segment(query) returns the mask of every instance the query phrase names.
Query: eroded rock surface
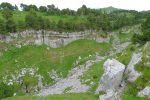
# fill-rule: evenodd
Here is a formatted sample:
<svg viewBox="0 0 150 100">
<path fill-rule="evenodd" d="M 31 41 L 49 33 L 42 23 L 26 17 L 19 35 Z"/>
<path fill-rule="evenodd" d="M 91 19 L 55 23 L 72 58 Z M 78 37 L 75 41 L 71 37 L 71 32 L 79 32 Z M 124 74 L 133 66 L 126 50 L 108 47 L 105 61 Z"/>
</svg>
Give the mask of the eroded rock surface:
<svg viewBox="0 0 150 100">
<path fill-rule="evenodd" d="M 128 74 L 128 81 L 130 82 L 134 82 L 141 74 L 142 73 L 138 73 L 135 69 L 136 68 L 134 68 L 136 64 L 137 64 L 141 61 L 142 53 L 134 53 L 129 64 L 128 65 L 126 70 L 126 74 Z"/>
<path fill-rule="evenodd" d="M 101 91 L 105 91 L 105 92 L 110 89 L 114 89 L 118 87 L 121 83 L 123 75 L 125 69 L 125 65 L 124 65 L 116 60 L 114 59 L 108 59 L 104 64 L 104 73 L 100 81 L 100 84 L 97 90 L 96 89 L 96 93 L 97 93 Z"/>
<path fill-rule="evenodd" d="M 150 98 L 150 86 L 146 87 L 142 90 L 139 92 L 138 91 L 138 96 L 141 97 L 145 97 Z"/>
<path fill-rule="evenodd" d="M 96 95 L 97 94 L 100 92 L 105 92 L 106 94 L 100 96 L 99 99 L 102 100 L 120 100 L 120 95 L 123 90 L 124 87 L 122 86 L 123 82 L 123 76 L 125 69 L 125 65 L 124 65 L 118 61 L 114 59 L 108 59 L 104 64 L 104 73 L 101 78 L 99 86 L 96 91 Z"/>
</svg>

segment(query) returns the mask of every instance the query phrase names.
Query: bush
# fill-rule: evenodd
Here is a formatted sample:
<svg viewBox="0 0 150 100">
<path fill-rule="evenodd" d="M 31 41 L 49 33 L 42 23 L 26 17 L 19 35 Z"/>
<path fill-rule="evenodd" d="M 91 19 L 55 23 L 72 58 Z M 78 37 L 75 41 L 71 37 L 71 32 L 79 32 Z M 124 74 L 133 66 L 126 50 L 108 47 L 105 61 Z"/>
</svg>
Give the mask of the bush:
<svg viewBox="0 0 150 100">
<path fill-rule="evenodd" d="M 13 96 L 13 95 L 16 91 L 16 86 L 14 85 L 6 85 L 5 83 L 1 82 L 0 85 L 0 99 Z"/>
</svg>

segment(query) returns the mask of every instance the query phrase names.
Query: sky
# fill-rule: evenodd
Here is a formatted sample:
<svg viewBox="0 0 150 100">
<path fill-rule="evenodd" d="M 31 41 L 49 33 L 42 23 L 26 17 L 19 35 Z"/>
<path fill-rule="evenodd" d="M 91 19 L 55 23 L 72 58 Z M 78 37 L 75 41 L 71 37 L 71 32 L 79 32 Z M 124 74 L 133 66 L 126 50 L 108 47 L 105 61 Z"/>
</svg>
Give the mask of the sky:
<svg viewBox="0 0 150 100">
<path fill-rule="evenodd" d="M 91 8 L 100 8 L 112 6 L 118 8 L 126 9 L 131 10 L 143 11 L 144 10 L 150 10 L 150 0 L 0 0 L 0 4 L 2 2 L 8 2 L 14 5 L 15 4 L 19 6 L 20 6 L 20 3 L 29 4 L 27 5 L 32 4 L 34 4 L 38 6 L 38 7 L 42 5 L 43 6 L 44 6 L 48 5 L 53 4 L 60 9 L 66 8 L 70 8 L 71 9 L 76 10 L 84 4 L 88 7 Z"/>
</svg>

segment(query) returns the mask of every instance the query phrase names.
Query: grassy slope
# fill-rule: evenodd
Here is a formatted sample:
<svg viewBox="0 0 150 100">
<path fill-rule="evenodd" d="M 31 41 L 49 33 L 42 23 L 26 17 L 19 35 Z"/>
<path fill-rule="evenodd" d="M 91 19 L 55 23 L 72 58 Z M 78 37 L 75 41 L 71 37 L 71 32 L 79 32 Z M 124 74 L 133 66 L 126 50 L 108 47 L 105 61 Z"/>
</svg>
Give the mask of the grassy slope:
<svg viewBox="0 0 150 100">
<path fill-rule="evenodd" d="M 127 89 L 123 95 L 122 98 L 124 100 L 128 100 L 126 99 L 131 100 L 150 100 L 146 98 L 143 98 L 137 97 L 137 93 L 142 90 L 147 86 L 150 86 L 150 81 L 149 83 L 150 75 L 150 71 L 149 73 L 150 69 L 150 66 L 146 66 L 143 64 L 149 60 L 149 55 L 146 53 L 150 52 L 150 47 L 149 49 L 150 43 L 149 43 L 147 47 L 148 48 L 144 48 L 144 50 L 142 46 L 141 48 L 143 49 L 142 62 L 140 62 L 140 63 L 135 66 L 137 67 L 135 67 L 137 71 L 141 72 L 142 74 L 135 82 L 131 83 L 128 84 L 128 88 Z"/>
<path fill-rule="evenodd" d="M 43 45 L 44 46 L 25 46 L 19 49 L 14 47 L 15 48 L 12 48 L 3 54 L 0 58 L 0 76 L 4 76 L 5 74 L 12 73 L 16 70 L 18 70 L 25 67 L 38 67 L 39 69 L 39 73 L 44 76 L 46 80 L 44 81 L 52 83 L 51 82 L 51 80 L 49 80 L 49 75 L 46 73 L 52 69 L 55 69 L 59 74 L 61 73 L 64 77 L 68 74 L 68 70 L 69 70 L 73 67 L 72 65 L 75 60 L 80 56 L 83 58 L 83 57 L 87 57 L 90 54 L 95 54 L 95 52 L 99 52 L 102 56 L 103 55 L 108 51 L 111 46 L 110 44 L 106 43 L 97 43 L 93 40 L 78 40 L 74 42 L 73 42 L 67 46 L 55 49 L 51 48 L 48 51 L 47 46 Z M 64 58 L 62 55 L 63 51 L 64 53 Z M 16 59 L 19 62 L 15 62 Z M 7 68 L 7 72 L 6 70 Z"/>
<path fill-rule="evenodd" d="M 103 73 L 103 65 L 104 61 L 106 61 L 106 59 L 101 61 L 96 63 L 85 73 L 84 74 L 81 78 L 81 79 L 83 82 L 82 83 L 89 85 L 91 87 L 90 92 L 94 93 L 99 83 L 99 80 Z M 91 85 L 91 82 L 94 82 L 94 85 Z M 90 81 L 85 81 L 88 80 Z"/>
<path fill-rule="evenodd" d="M 58 22 L 60 19 L 64 21 L 65 22 L 80 23 L 82 23 L 80 22 L 84 23 L 88 20 L 87 19 L 86 17 L 74 16 L 68 16 L 62 15 L 58 16 L 52 15 L 48 15 L 44 13 L 37 12 L 37 14 L 49 19 L 52 21 L 54 21 Z M 13 11 L 13 18 L 15 21 L 16 22 L 21 21 L 25 21 L 25 17 L 28 12 L 22 11 Z M 0 18 L 2 18 L 2 14 L 0 10 Z"/>
<path fill-rule="evenodd" d="M 12 97 L 4 99 L 2 100 L 97 100 L 98 98 L 98 96 L 96 95 L 85 93 L 81 93 L 79 94 L 75 93 L 73 94 L 69 94 L 55 95 L 50 95 L 46 97 L 40 97 L 28 96 L 24 96 Z"/>
</svg>

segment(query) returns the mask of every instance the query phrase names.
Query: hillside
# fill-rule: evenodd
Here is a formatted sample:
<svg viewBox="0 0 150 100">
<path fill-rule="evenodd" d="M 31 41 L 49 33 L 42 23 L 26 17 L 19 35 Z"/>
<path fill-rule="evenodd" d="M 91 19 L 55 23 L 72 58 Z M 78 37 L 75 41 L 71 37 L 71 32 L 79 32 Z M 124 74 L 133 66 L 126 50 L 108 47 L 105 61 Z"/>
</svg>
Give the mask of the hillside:
<svg viewBox="0 0 150 100">
<path fill-rule="evenodd" d="M 96 9 L 87 8 L 85 4 L 76 11 L 69 9 L 60 9 L 53 5 L 41 6 L 21 4 L 22 12 L 15 6 L 8 3 L 1 3 L 0 6 L 0 99 L 5 100 L 82 100 L 149 100 L 150 98 L 150 45 L 150 20 L 149 11 L 144 12 L 140 12 L 132 10 L 127 10 L 111 7 Z"/>
<path fill-rule="evenodd" d="M 44 95 L 45 91 L 49 91 L 48 95 L 54 90 L 59 87 L 59 85 L 54 86 L 57 84 L 63 85 L 64 87 L 61 86 L 63 94 L 57 95 L 50 95 L 43 97 L 46 100 L 50 98 L 53 100 L 65 100 L 70 98 L 73 100 L 77 99 L 82 100 L 88 96 L 90 100 L 97 100 L 99 96 L 94 94 L 99 84 L 99 80 L 102 76 L 104 72 L 103 66 L 104 62 L 108 59 L 114 58 L 127 66 L 129 64 L 134 53 L 143 52 L 142 56 L 145 57 L 146 51 L 148 54 L 149 50 L 148 48 L 149 43 L 146 44 L 146 46 L 140 47 L 137 48 L 135 45 L 130 44 L 126 46 L 126 43 L 130 43 L 132 34 L 135 32 L 140 32 L 139 25 L 131 27 L 125 27 L 121 29 L 122 33 L 118 34 L 120 30 L 109 33 L 110 34 L 108 37 L 112 36 L 108 43 L 107 41 L 98 43 L 98 41 L 92 40 L 89 38 L 94 38 L 96 33 L 87 36 L 83 39 L 76 40 L 64 46 L 57 48 L 52 48 L 46 45 L 39 45 L 39 46 L 31 44 L 29 45 L 24 45 L 21 41 L 25 43 L 29 40 L 34 40 L 33 36 L 27 37 L 17 37 L 8 42 L 1 42 L 1 47 L 2 45 L 0 60 L 1 58 L 0 65 L 1 77 L 7 84 L 11 84 L 10 80 L 17 81 L 22 81 L 15 78 L 14 80 L 13 76 L 19 75 L 19 72 L 25 71 L 25 77 L 21 76 L 23 84 L 28 84 L 27 90 L 30 94 L 34 93 L 32 87 L 41 81 L 37 81 L 36 78 L 38 79 L 37 75 L 42 77 L 42 84 L 41 91 L 39 95 Z M 134 83 L 127 83 L 127 86 L 121 97 L 124 100 L 129 99 L 133 100 L 137 99 L 142 100 L 144 99 L 137 96 L 138 91 L 142 90 L 145 86 L 149 86 L 148 79 L 149 81 L 149 76 L 148 69 L 150 67 L 145 67 L 145 69 L 140 69 L 141 63 L 138 63 L 136 69 L 141 72 L 145 76 L 140 76 Z M 38 96 L 32 97 L 34 96 L 21 96 L 25 93 L 21 90 L 17 91 L 19 92 L 15 92 L 18 96 L 8 98 L 5 100 L 15 100 L 24 99 L 39 100 L 42 99 Z M 29 70 L 33 70 L 33 74 L 32 78 L 27 76 L 31 74 Z M 142 88 L 136 88 L 133 86 L 141 86 L 142 83 Z M 78 88 L 79 85 L 81 89 L 74 90 L 72 89 Z M 75 93 L 70 91 L 83 91 Z M 42 89 L 43 86 L 46 86 L 47 88 Z M 144 64 L 146 60 L 142 60 Z M 76 77 L 69 79 L 75 75 Z M 70 83 L 70 82 L 74 81 L 74 84 Z M 25 91 L 22 86 L 18 88 L 22 88 Z M 85 94 L 81 92 L 86 91 Z M 144 77 L 145 82 L 143 81 L 143 77 Z M 98 37 L 101 39 L 98 35 L 96 35 Z M 63 81 L 68 83 L 63 83 Z M 49 90 L 48 87 L 52 89 Z M 80 84 L 79 81 L 80 78 Z"/>
</svg>

